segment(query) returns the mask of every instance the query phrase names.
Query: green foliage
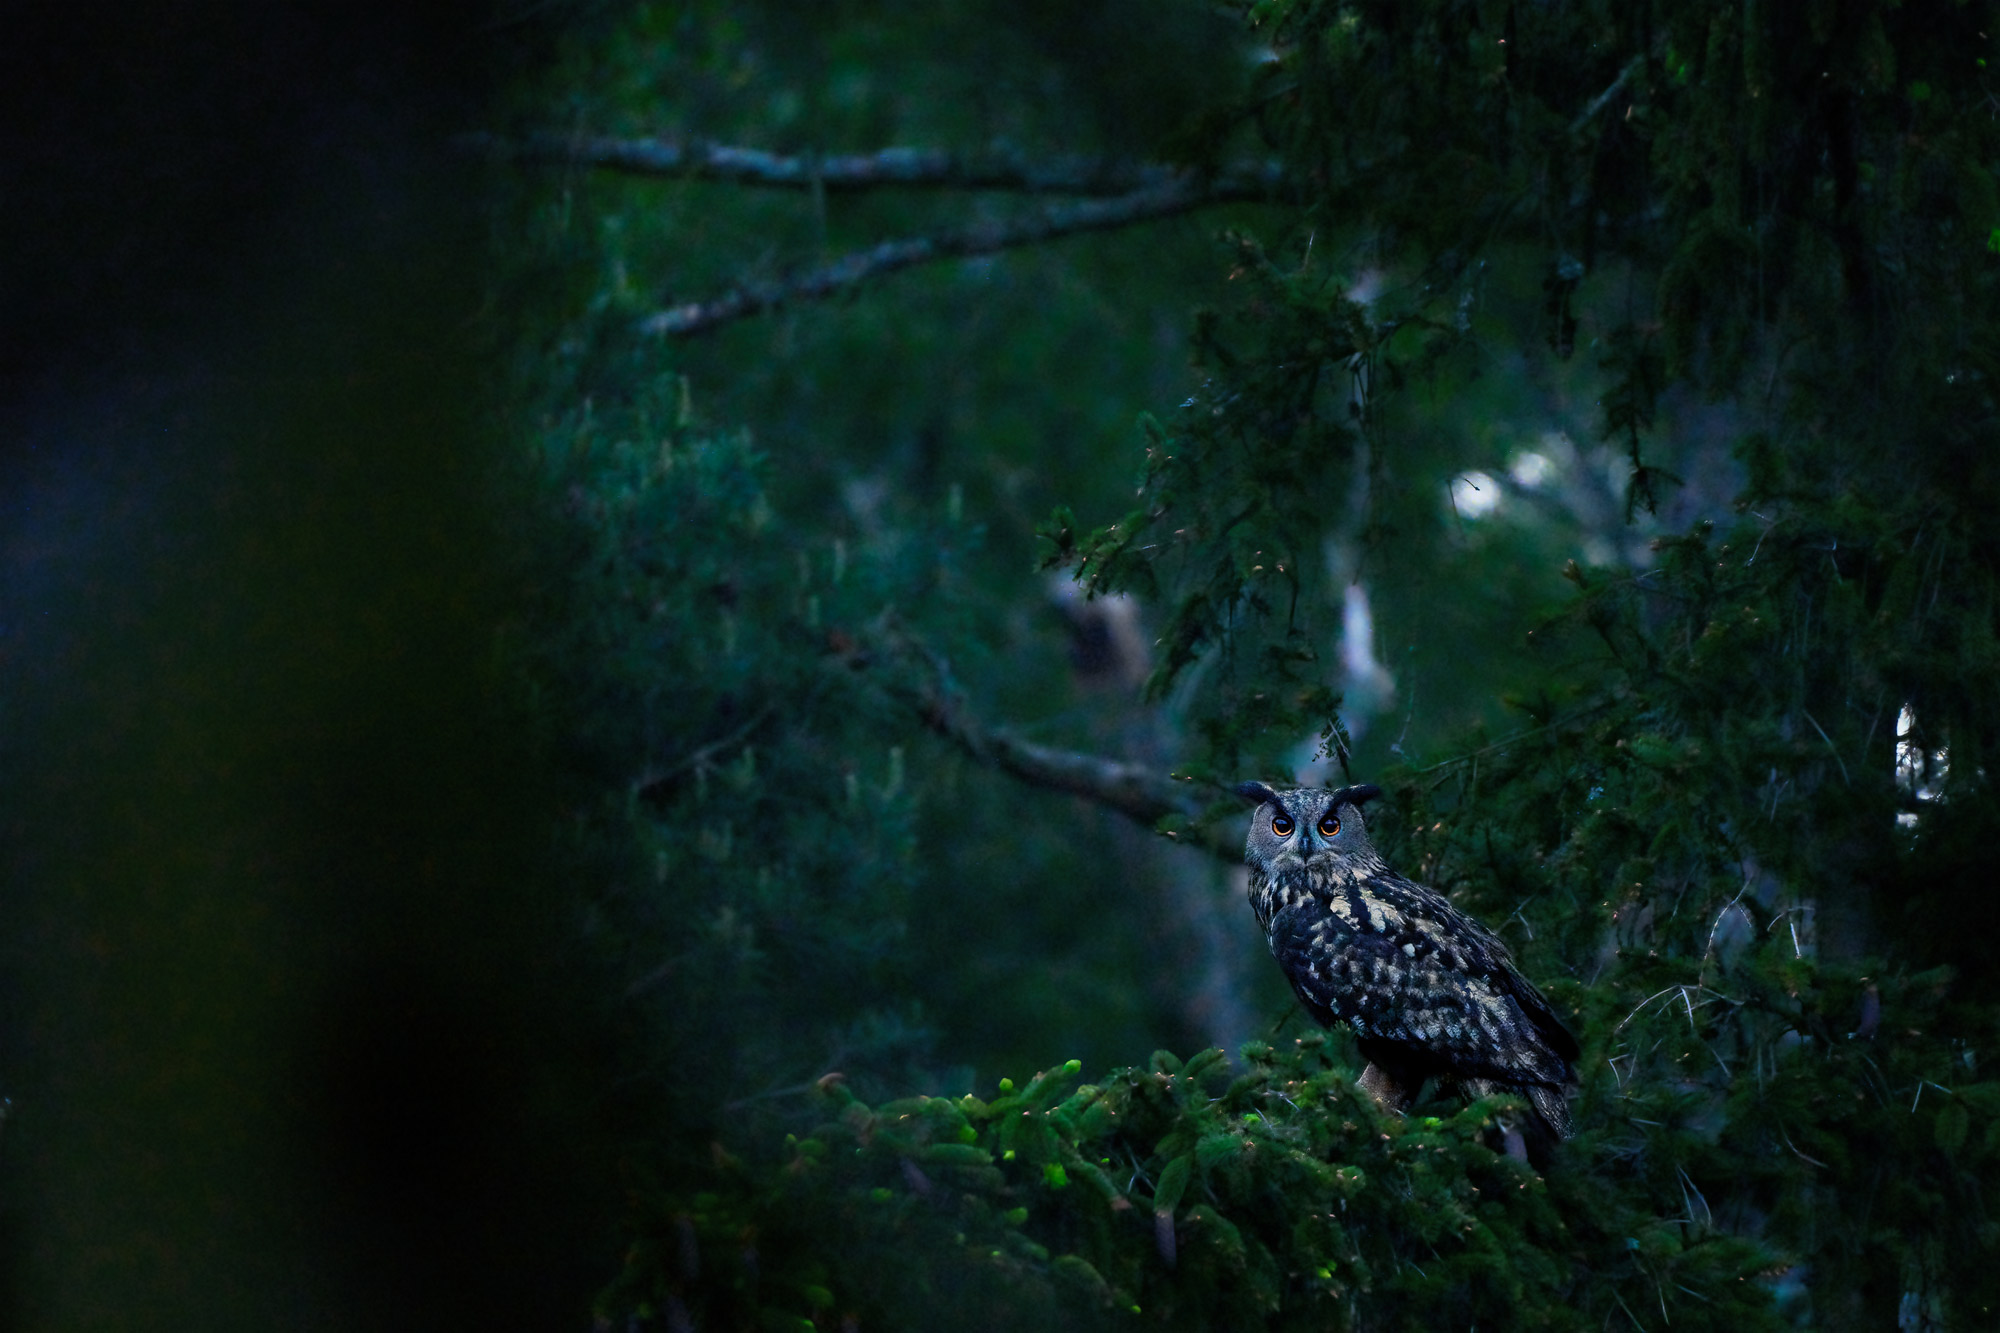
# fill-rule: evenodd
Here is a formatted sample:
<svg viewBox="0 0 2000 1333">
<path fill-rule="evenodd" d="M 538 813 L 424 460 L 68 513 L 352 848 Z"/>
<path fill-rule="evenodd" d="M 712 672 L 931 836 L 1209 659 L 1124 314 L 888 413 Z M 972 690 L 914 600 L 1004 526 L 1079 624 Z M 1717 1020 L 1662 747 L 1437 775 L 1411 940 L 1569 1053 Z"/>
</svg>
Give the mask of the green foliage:
<svg viewBox="0 0 2000 1333">
<path fill-rule="evenodd" d="M 1100 590 L 1124 590 L 1173 606 L 1149 694 L 1161 698 L 1206 651 L 1218 654 L 1223 665 L 1193 711 L 1210 762 L 1221 773 L 1242 768 L 1247 748 L 1321 722 L 1331 709 L 1318 683 L 1312 626 L 1300 609 L 1328 601 L 1324 563 L 1310 554 L 1330 514 L 1342 511 L 1343 463 L 1354 456 L 1362 397 L 1333 401 L 1348 391 L 1335 367 L 1372 356 L 1375 350 L 1363 313 L 1325 274 L 1310 282 L 1280 270 L 1255 241 L 1238 240 L 1236 275 L 1250 290 L 1232 321 L 1206 316 L 1196 329 L 1197 356 L 1212 377 L 1181 410 L 1175 432 L 1148 417 L 1143 507 L 1079 540 L 1064 517 L 1045 533 L 1053 547 L 1049 564 L 1075 564 L 1079 579 Z"/>
<path fill-rule="evenodd" d="M 943 648 L 974 707 L 1056 744 L 1115 751 L 1146 730 L 1120 688 L 1078 679 L 1069 632 L 1031 571 L 1034 520 L 1061 496 L 1095 505 L 1130 490 L 1126 449 L 1134 403 L 1181 384 L 1177 330 L 1187 289 L 1211 282 L 1204 234 L 1166 233 L 1142 254 L 1108 238 L 899 277 L 891 300 L 799 307 L 692 344 L 635 337 L 633 323 L 664 300 L 697 298 L 742 276 L 974 215 L 993 203 L 898 192 L 821 197 L 529 167 L 503 173 L 492 334 L 515 368 L 511 427 L 524 444 L 532 502 L 560 512 L 525 539 L 537 612 L 520 634 L 549 746 L 575 781 L 575 819 L 563 832 L 590 900 L 584 925 L 629 979 L 630 1000 L 613 1006 L 645 1068 L 621 1082 L 681 1101 L 673 1115 L 745 1135 L 795 1112 L 798 1087 L 836 1065 L 871 1099 L 891 1087 L 968 1087 L 972 1071 L 1017 1067 L 1053 1043 L 1106 1064 L 1126 1049 L 1200 1042 L 1185 986 L 1153 963 L 1197 948 L 1183 918 L 1127 906 L 1158 901 L 1157 857 L 1171 850 L 1103 813 L 1026 790 L 951 755 L 893 695 L 910 671 L 878 650 L 875 630 L 894 625 Z M 1122 151 L 1131 126 L 1089 115 L 1101 91 L 1083 77 L 1118 24 L 1079 34 L 1053 14 L 1018 23 L 1013 8 L 966 2 L 936 10 L 937 29 L 858 12 L 803 21 L 791 6 L 636 5 L 573 24 L 554 68 L 516 90 L 515 124 L 546 129 L 552 115 L 606 132 L 685 134 L 789 151 L 1012 139 L 1039 149 Z M 1147 62 L 1124 71 L 1129 95 L 1185 100 L 1238 76 L 1185 58 L 1215 55 L 1218 20 L 1191 7 L 1152 26 Z"/>
<path fill-rule="evenodd" d="M 1894 920 L 1887 907 L 1908 896 L 1950 919 L 1982 910 L 1935 879 L 1941 858 L 1929 846 L 1940 815 L 1897 788 L 1893 721 L 1862 710 L 1923 688 L 1901 672 L 1935 630 L 1883 507 L 1860 508 L 1879 540 L 1848 527 L 1845 542 L 1801 518 L 1742 527 L 1720 542 L 1706 529 L 1664 544 L 1657 568 L 1637 577 L 1589 581 L 1566 619 L 1537 633 L 1551 640 L 1597 639 L 1610 655 L 1587 685 L 1529 711 L 1538 727 L 1470 757 L 1387 777 L 1408 817 L 1398 854 L 1490 919 L 1532 909 L 1531 972 L 1572 971 L 1550 994 L 1582 1009 L 1589 1072 L 1575 1153 L 1596 1155 L 1604 1178 L 1641 1180 L 1658 1196 L 1680 1179 L 1690 1220 L 1761 1237 L 1801 1263 L 1819 1324 L 1843 1328 L 1893 1318 L 1914 1299 L 1930 1318 L 1970 1318 L 2000 1300 L 1981 1256 L 1993 1239 L 1981 1200 L 2000 1180 L 1982 1125 L 1991 1125 L 1979 1053 L 2000 1021 L 1988 980 L 1914 962 L 1983 956 L 1984 943 L 1941 948 L 1935 919 Z M 1983 733 L 1985 700 L 1948 705 L 1955 735 Z M 1982 791 L 1958 785 L 1950 805 L 1983 806 Z"/>
<path fill-rule="evenodd" d="M 668 382 L 660 393 L 607 413 L 586 407 L 548 422 L 536 443 L 539 487 L 567 502 L 539 550 L 560 577 L 542 585 L 530 667 L 549 735 L 575 788 L 571 846 L 599 883 L 585 926 L 618 960 L 638 1013 L 657 1036 L 648 1064 L 677 1071 L 661 1085 L 677 1095 L 730 1088 L 739 1097 L 809 1075 L 792 1032 L 834 1033 L 858 1079 L 906 1079 L 927 1038 L 912 1005 L 882 1002 L 906 988 L 896 947 L 910 882 L 911 814 L 903 749 L 881 743 L 889 706 L 856 683 L 856 644 L 843 626 L 897 593 L 882 562 L 788 529 L 766 501 L 762 463 L 742 433 L 718 433 L 695 418 L 685 383 Z M 936 578 L 948 578 L 949 534 L 938 531 Z M 715 1113 L 705 1104 L 680 1110 L 700 1121 Z"/>
<path fill-rule="evenodd" d="M 1504 1097 L 1388 1118 L 1354 1084 L 1355 1069 L 1326 1033 L 1276 1047 L 1253 1043 L 1235 1067 L 1215 1048 L 1182 1063 L 1168 1053 L 1086 1084 L 1074 1060 L 987 1100 L 916 1097 L 870 1108 L 832 1077 L 821 1085 L 827 1120 L 787 1143 L 783 1162 L 760 1167 L 720 1153 L 698 1189 L 648 1196 L 639 1244 L 604 1307 L 714 1327 L 951 1324 L 973 1329 L 1134 1324 L 1182 1329 L 1598 1328 L 1621 1311 L 1657 1311 L 1677 1327 L 1723 1331 L 1781 1327 L 1757 1278 L 1771 1256 L 1696 1215 L 1668 1220 L 1580 1171 L 1539 1177 L 1494 1149 L 1496 1115 L 1519 1106 Z M 1660 1211 L 1686 1191 L 1671 1174 L 1654 1186 Z"/>
<path fill-rule="evenodd" d="M 1847 485 L 1903 451 L 1912 412 L 1931 413 L 1939 443 L 1964 436 L 1989 403 L 1988 335 L 1973 310 L 1994 293 L 1997 273 L 1980 240 L 1990 229 L 1995 130 L 1971 108 L 1989 95 L 1963 51 L 1982 44 L 1970 10 L 1950 5 L 1872 8 L 1852 24 L 1688 2 L 1651 17 L 1565 8 L 1337 5 L 1301 2 L 1252 5 L 1247 16 L 1276 46 L 1245 112 L 1311 188 L 1281 245 L 1237 239 L 1238 299 L 1200 321 L 1195 338 L 1209 379 L 1172 419 L 1152 428 L 1140 508 L 1084 539 L 1059 518 L 1053 554 L 1099 591 L 1126 589 L 1159 598 L 1168 617 L 1157 693 L 1209 656 L 1223 664 L 1196 690 L 1210 748 L 1224 767 L 1269 755 L 1271 729 L 1297 731 L 1329 610 L 1320 545 L 1330 535 L 1403 557 L 1415 532 L 1388 507 L 1394 469 L 1411 470 L 1423 419 L 1396 403 L 1399 385 L 1464 389 L 1486 329 L 1475 324 L 1483 270 L 1543 255 L 1551 345 L 1563 356 L 1582 328 L 1604 373 L 1597 429 L 1628 455 L 1627 512 L 1655 510 L 1681 477 L 1646 454 L 1663 398 L 1676 384 L 1726 394 L 1756 377 L 1765 417 L 1790 437 L 1779 453 Z M 1985 497 L 1985 473 L 1958 444 L 1917 451 L 1974 483 Z M 1930 91 L 1918 102 L 1899 91 L 1915 77 Z M 1378 292 L 1364 308 L 1347 295 L 1362 285 Z"/>
<path fill-rule="evenodd" d="M 663 298 L 633 272 L 719 285 L 738 270 L 932 225 L 926 204 L 898 195 L 792 211 L 675 184 L 586 184 L 541 207 L 557 301 L 541 485 L 570 499 L 546 630 L 552 738 L 577 749 L 579 844 L 609 887 L 595 923 L 655 1012 L 642 1047 L 670 1098 L 634 1193 L 633 1250 L 603 1309 L 701 1326 L 1072 1326 L 1135 1319 L 1177 1327 L 1978 1327 L 1990 1319 L 2000 1097 L 1992 1093 L 1994 878 L 2000 528 L 1995 129 L 1974 6 L 1542 6 L 1265 0 L 1242 11 L 1263 52 L 1246 83 L 1218 76 L 1145 147 L 1199 164 L 1275 152 L 1289 175 L 1283 202 L 1231 214 L 1216 283 L 1111 292 L 1159 276 L 1103 238 L 1016 288 L 974 265 L 911 279 L 896 303 L 797 313 L 674 355 L 779 444 L 761 466 L 741 436 L 699 425 L 629 322 Z M 1391 860 L 1495 925 L 1584 1038 L 1578 1134 L 1541 1179 L 1494 1152 L 1499 1103 L 1434 1104 L 1386 1121 L 1355 1090 L 1339 1036 L 1118 1070 L 1088 1086 L 1066 1065 L 992 1101 L 903 1095 L 1079 1046 L 1046 995 L 1067 985 L 1091 1056 L 1135 1046 L 1140 989 L 1188 985 L 1160 941 L 1160 866 L 1072 811 L 932 760 L 868 657 L 868 627 L 898 622 L 935 635 L 984 699 L 1098 750 L 1174 741 L 1173 768 L 1213 780 L 1286 771 L 1317 744 L 1390 790 L 1375 826 Z M 603 130 L 644 123 L 662 82 L 690 78 L 686 125 L 821 150 L 874 148 L 921 129 L 1056 147 L 1093 25 L 1043 16 L 991 44 L 992 87 L 924 60 L 886 20 L 844 26 L 810 95 L 773 93 L 736 59 L 734 19 L 676 23 L 643 8 L 609 65 Z M 1024 585 L 1029 519 L 1061 499 L 1040 553 L 1097 594 L 1133 593 L 1156 618 L 1152 732 L 1065 681 Z M 1401 733 L 1359 727 L 1332 658 L 1349 583 L 1366 579 L 1409 700 Z M 1120 362 L 1144 324 L 1092 311 L 1196 294 L 1192 383 Z M 1455 512 L 1459 480 L 1500 472 L 1548 435 L 1563 440 L 1567 510 L 1521 481 L 1502 520 Z M 1122 395 L 1070 384 L 1085 363 L 1152 401 L 1135 506 L 1101 441 Z M 918 1031 L 920 997 L 950 1015 L 942 1061 Z M 974 545 L 963 513 L 993 517 L 993 540 Z M 876 97 L 892 67 L 919 93 Z"/>
</svg>

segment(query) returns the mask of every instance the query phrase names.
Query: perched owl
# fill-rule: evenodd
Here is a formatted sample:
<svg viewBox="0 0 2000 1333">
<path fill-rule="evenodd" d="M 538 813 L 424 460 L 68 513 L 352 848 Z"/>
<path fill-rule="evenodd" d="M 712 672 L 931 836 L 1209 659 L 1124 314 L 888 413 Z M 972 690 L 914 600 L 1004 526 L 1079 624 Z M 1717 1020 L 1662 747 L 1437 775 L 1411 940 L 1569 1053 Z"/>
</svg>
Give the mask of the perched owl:
<svg viewBox="0 0 2000 1333">
<path fill-rule="evenodd" d="M 1501 940 L 1438 893 L 1390 870 L 1369 841 L 1359 806 L 1382 793 L 1374 786 L 1279 789 L 1247 781 L 1236 792 L 1257 804 L 1246 846 L 1250 901 L 1274 956 L 1304 1006 L 1323 1026 L 1341 1022 L 1352 1028 L 1369 1066 L 1360 1082 L 1387 1105 L 1397 1109 L 1432 1076 L 1449 1080 L 1474 1097 L 1507 1090 L 1525 1096 L 1534 1112 L 1529 1138 L 1537 1155 L 1571 1129 L 1565 1090 L 1573 1082 L 1578 1046 L 1539 991 L 1516 970 Z M 1527 1145 L 1510 1133 L 1508 1149 L 1519 1157 Z"/>
</svg>

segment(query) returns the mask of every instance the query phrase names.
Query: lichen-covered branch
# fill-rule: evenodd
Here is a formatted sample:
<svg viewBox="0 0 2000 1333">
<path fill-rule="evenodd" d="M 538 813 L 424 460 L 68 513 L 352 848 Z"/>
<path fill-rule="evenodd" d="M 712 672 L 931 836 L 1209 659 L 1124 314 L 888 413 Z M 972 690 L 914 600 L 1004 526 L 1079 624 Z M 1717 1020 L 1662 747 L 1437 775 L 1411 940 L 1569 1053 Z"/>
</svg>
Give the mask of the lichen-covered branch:
<svg viewBox="0 0 2000 1333">
<path fill-rule="evenodd" d="M 1175 815 L 1190 822 L 1187 831 L 1169 835 L 1235 864 L 1242 856 L 1239 834 L 1201 822 L 1219 793 L 1212 788 L 1141 765 L 1103 756 L 1066 750 L 1031 741 L 1006 728 L 986 724 L 973 714 L 945 659 L 927 645 L 893 628 L 881 640 L 892 656 L 913 669 L 895 672 L 891 690 L 910 706 L 925 726 L 977 761 L 1028 784 L 1086 798 L 1153 831 L 1161 820 Z"/>
<path fill-rule="evenodd" d="M 934 261 L 980 256 L 1091 231 L 1114 229 L 1181 214 L 1206 205 L 1257 197 L 1264 192 L 1189 175 L 1114 198 L 1048 207 L 1026 216 L 982 222 L 957 230 L 885 242 L 806 271 L 770 280 L 746 281 L 715 297 L 671 307 L 643 318 L 640 331 L 659 336 L 687 336 L 795 301 L 824 299 L 899 270 Z"/>
<path fill-rule="evenodd" d="M 489 134 L 466 135 L 465 145 L 502 160 L 548 162 L 648 175 L 765 187 L 849 191 L 891 187 L 1004 191 L 1095 196 L 1113 196 L 1170 185 L 1186 176 L 1186 169 L 1174 165 L 1113 160 L 1076 155 L 1037 157 L 1005 152 L 963 154 L 937 149 L 891 147 L 869 153 L 789 155 L 705 141 L 541 133 L 512 140 Z M 1228 189 L 1269 193 L 1281 184 L 1283 172 L 1280 163 L 1238 164 L 1215 174 L 1215 181 Z"/>
</svg>

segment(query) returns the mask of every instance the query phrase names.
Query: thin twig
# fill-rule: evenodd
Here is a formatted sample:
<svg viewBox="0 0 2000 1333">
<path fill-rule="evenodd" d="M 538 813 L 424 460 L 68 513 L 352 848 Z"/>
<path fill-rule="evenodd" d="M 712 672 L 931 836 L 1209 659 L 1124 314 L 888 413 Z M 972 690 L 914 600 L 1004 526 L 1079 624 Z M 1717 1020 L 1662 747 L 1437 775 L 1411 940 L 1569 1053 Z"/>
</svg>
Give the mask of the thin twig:
<svg viewBox="0 0 2000 1333">
<path fill-rule="evenodd" d="M 1825 1169 L 1827 1164 L 1802 1152 L 1792 1143 L 1787 1132 L 1781 1124 L 1779 1125 L 1780 1135 L 1786 1145 L 1795 1155 L 1812 1165 Z"/>
<path fill-rule="evenodd" d="M 1753 565 L 1759 553 L 1764 539 L 1776 525 L 1776 520 L 1770 519 L 1755 511 L 1750 511 L 1753 517 L 1760 519 L 1765 525 L 1764 529 L 1760 532 L 1751 557 L 1745 561 L 1745 567 Z"/>
<path fill-rule="evenodd" d="M 1260 197 L 1268 192 L 1186 175 L 1121 196 L 1046 207 L 1025 217 L 977 223 L 963 229 L 885 242 L 781 279 L 746 281 L 714 298 L 671 307 L 643 318 L 638 327 L 642 333 L 663 336 L 687 336 L 792 302 L 825 299 L 896 271 L 940 260 L 987 255 L 1087 232 L 1114 229 L 1175 216 L 1208 205 Z"/>
<path fill-rule="evenodd" d="M 503 161 L 548 162 L 644 175 L 773 188 L 847 192 L 889 187 L 992 191 L 1107 197 L 1170 184 L 1188 175 L 1186 167 L 1165 163 L 1110 160 L 1079 155 L 1030 156 L 1004 152 L 961 154 L 939 149 L 891 147 L 868 153 L 791 155 L 705 141 L 536 132 L 515 140 L 480 132 L 460 137 L 462 146 Z M 1285 179 L 1282 163 L 1270 161 L 1232 164 L 1213 174 L 1222 189 L 1267 194 L 1279 188 Z"/>
<path fill-rule="evenodd" d="M 1427 774 L 1449 766 L 1468 762 L 1486 754 L 1504 749 L 1521 741 L 1570 724 L 1610 708 L 1613 704 L 1606 702 L 1589 706 L 1540 726 L 1519 732 L 1471 752 L 1416 770 L 1416 774 Z"/>
<path fill-rule="evenodd" d="M 1821 736 L 1835 757 L 1843 776 L 1843 782 L 1851 786 L 1851 779 L 1845 766 L 1844 760 L 1840 755 L 1838 750 L 1826 732 L 1807 710 L 1801 709 L 1801 712 Z"/>
<path fill-rule="evenodd" d="M 1751 882 L 1747 877 L 1736 894 L 1717 914 L 1711 926 L 1698 974 L 1698 984 L 1705 985 L 1705 974 L 1706 968 L 1714 953 L 1716 934 L 1720 927 L 1722 920 L 1737 904 L 1750 886 Z"/>
<path fill-rule="evenodd" d="M 1621 1031 L 1649 1005 L 1654 1001 L 1676 990 L 1685 988 L 1671 985 L 1657 992 L 1636 1006 L 1614 1030 L 1614 1034 Z"/>
<path fill-rule="evenodd" d="M 775 702 L 767 704 L 743 724 L 722 738 L 698 748 L 664 771 L 643 773 L 632 785 L 632 791 L 635 796 L 643 797 L 690 770 L 704 764 L 716 755 L 743 742 L 776 711 L 777 706 Z"/>
<path fill-rule="evenodd" d="M 1681 982 L 1664 988 L 1637 1005 L 1614 1030 L 1614 1034 L 1621 1032 L 1647 1007 L 1660 998 L 1676 991 L 1680 992 L 1687 1010 L 1692 1031 L 1694 1025 L 1693 1010 L 1718 1002 L 1741 1006 L 1741 1001 L 1708 987 L 1699 981 L 1692 988 Z M 1691 996 L 1693 990 L 1702 990 L 1708 996 L 1698 1005 L 1693 1003 Z"/>
<path fill-rule="evenodd" d="M 1917 1086 L 1917 1090 L 1911 1106 L 1911 1113 L 1914 1114 L 1921 1099 L 1922 1093 L 1925 1086 L 1936 1088 L 1939 1092 L 1949 1095 L 1955 1095 L 1954 1091 L 1932 1081 L 1924 1079 L 1920 1079 Z"/>
<path fill-rule="evenodd" d="M 1691 1226 L 1712 1228 L 1713 1223 L 1712 1211 L 1705 1197 L 1684 1168 L 1677 1165 L 1676 1170 L 1682 1183 L 1683 1201 L 1688 1221 Z M 1696 1221 L 1693 1212 L 1693 1203 L 1696 1199 L 1701 1203 L 1704 1221 Z"/>
<path fill-rule="evenodd" d="M 1645 1327 L 1635 1316 L 1623 1300 L 1621 1295 L 1614 1289 L 1612 1293 L 1616 1302 L 1624 1311 L 1634 1326 L 1641 1333 L 1646 1333 Z"/>
<path fill-rule="evenodd" d="M 1570 129 L 1571 134 L 1579 133 L 1614 100 L 1636 74 L 1644 68 L 1646 58 L 1642 55 L 1634 57 L 1620 72 L 1611 84 L 1587 105 L 1584 111 L 1571 122 Z"/>
<path fill-rule="evenodd" d="M 1776 927 L 1779 920 L 1813 911 L 1813 904 L 1795 904 L 1777 912 L 1766 927 L 1767 933 Z M 1787 922 L 1797 958 L 1803 958 L 1803 953 L 1797 929 L 1796 918 Z"/>
</svg>

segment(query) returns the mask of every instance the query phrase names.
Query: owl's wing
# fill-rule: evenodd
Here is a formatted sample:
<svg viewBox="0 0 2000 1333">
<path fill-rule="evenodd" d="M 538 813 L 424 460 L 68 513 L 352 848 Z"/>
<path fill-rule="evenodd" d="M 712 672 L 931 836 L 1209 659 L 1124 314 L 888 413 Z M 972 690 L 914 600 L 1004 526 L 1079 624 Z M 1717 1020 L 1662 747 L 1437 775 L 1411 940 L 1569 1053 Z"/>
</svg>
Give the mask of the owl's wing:
<svg viewBox="0 0 2000 1333">
<path fill-rule="evenodd" d="M 1273 917 L 1268 931 L 1272 952 L 1303 1003 L 1322 1021 L 1346 1022 L 1361 1037 L 1404 1045 L 1457 1076 L 1513 1083 L 1563 1083 L 1570 1080 L 1569 1068 L 1516 997 L 1510 982 L 1519 979 L 1502 959 L 1495 970 L 1481 970 L 1477 961 L 1488 953 L 1476 940 L 1454 940 L 1446 923 L 1414 919 L 1406 912 L 1393 924 L 1387 912 L 1338 911 L 1314 901 L 1286 908 Z"/>
<path fill-rule="evenodd" d="M 1506 945 L 1482 923 L 1458 910 L 1444 895 L 1391 872 L 1368 879 L 1362 892 L 1377 897 L 1389 915 L 1399 910 L 1409 918 L 1400 929 L 1417 940 L 1418 958 L 1425 956 L 1428 942 L 1440 968 L 1486 981 L 1494 994 L 1510 997 L 1543 1046 L 1563 1064 L 1563 1078 L 1546 1081 L 1563 1082 L 1574 1078 L 1569 1065 L 1580 1057 L 1579 1044 L 1539 990 L 1516 969 Z"/>
<path fill-rule="evenodd" d="M 1406 882 L 1402 884 L 1422 895 L 1423 909 L 1419 909 L 1430 925 L 1429 934 L 1440 942 L 1440 961 L 1453 970 L 1489 980 L 1495 993 L 1509 997 L 1546 1047 L 1566 1065 L 1580 1057 L 1579 1044 L 1539 990 L 1516 969 L 1506 945 L 1484 925 L 1461 912 L 1436 891 Z"/>
<path fill-rule="evenodd" d="M 1580 1047 L 1575 1036 L 1556 1014 L 1540 990 L 1510 966 L 1506 970 L 1508 992 L 1554 1054 L 1567 1064 L 1572 1064 L 1581 1057 Z"/>
</svg>

